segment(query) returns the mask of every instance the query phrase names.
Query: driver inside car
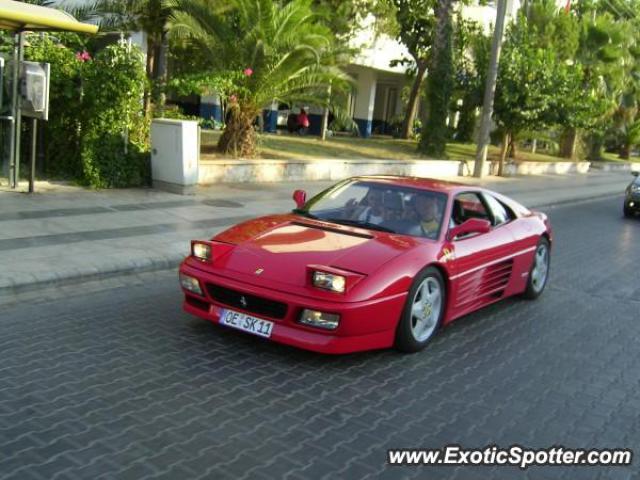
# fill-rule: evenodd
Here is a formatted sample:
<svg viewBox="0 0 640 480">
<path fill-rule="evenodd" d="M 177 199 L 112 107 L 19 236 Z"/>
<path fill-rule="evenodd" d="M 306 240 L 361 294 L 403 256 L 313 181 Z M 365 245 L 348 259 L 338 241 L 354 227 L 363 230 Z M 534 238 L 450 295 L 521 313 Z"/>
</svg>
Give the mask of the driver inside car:
<svg viewBox="0 0 640 480">
<path fill-rule="evenodd" d="M 385 211 L 383 201 L 383 191 L 379 189 L 370 189 L 358 205 L 355 199 L 350 199 L 345 206 L 345 215 L 350 219 L 378 225 L 382 223 L 385 219 Z"/>
</svg>

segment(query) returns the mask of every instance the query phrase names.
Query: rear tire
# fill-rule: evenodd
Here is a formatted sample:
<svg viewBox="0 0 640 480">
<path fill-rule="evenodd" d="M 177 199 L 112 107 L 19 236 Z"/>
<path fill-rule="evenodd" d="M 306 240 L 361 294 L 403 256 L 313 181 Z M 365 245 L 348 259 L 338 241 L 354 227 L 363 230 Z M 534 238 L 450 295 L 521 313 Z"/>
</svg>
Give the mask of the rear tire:
<svg viewBox="0 0 640 480">
<path fill-rule="evenodd" d="M 440 272 L 434 267 L 427 267 L 416 276 L 409 291 L 406 302 L 396 331 L 395 348 L 403 352 L 410 353 L 417 352 L 425 348 L 429 342 L 435 335 L 442 321 L 446 305 L 446 293 L 444 280 Z"/>
<path fill-rule="evenodd" d="M 532 300 L 538 298 L 543 292 L 548 280 L 550 265 L 550 244 L 546 237 L 541 237 L 537 244 L 532 266 L 529 272 L 526 289 L 523 295 L 524 298 Z"/>
</svg>

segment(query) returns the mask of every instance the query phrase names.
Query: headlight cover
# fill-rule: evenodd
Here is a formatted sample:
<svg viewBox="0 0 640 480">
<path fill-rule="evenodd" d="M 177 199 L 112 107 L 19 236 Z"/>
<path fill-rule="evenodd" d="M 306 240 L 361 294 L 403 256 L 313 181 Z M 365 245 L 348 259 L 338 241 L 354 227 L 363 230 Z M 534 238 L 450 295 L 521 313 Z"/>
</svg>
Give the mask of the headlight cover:
<svg viewBox="0 0 640 480">
<path fill-rule="evenodd" d="M 199 280 L 186 274 L 180 273 L 179 277 L 181 286 L 185 289 L 189 291 L 198 295 L 203 296 L 203 292 Z"/>
<path fill-rule="evenodd" d="M 307 265 L 307 285 L 311 287 L 320 289 L 339 294 L 345 295 L 349 292 L 361 281 L 367 276 L 361 273 L 337 267 L 318 264 Z"/>
<path fill-rule="evenodd" d="M 315 287 L 324 289 L 339 293 L 344 293 L 346 286 L 346 279 L 344 276 L 320 271 L 313 271 L 313 280 L 312 282 Z"/>
<path fill-rule="evenodd" d="M 206 262 L 211 262 L 212 258 L 212 247 L 210 243 L 208 243 L 197 241 L 192 241 L 191 248 L 191 255 L 195 258 L 201 261 Z"/>
</svg>

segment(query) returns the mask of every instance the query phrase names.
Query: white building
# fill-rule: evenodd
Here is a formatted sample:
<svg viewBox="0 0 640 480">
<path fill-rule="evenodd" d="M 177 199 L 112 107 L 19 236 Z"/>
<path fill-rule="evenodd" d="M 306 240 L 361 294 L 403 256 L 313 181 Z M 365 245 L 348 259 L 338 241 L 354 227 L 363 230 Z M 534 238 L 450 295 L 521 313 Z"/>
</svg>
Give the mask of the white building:
<svg viewBox="0 0 640 480">
<path fill-rule="evenodd" d="M 390 62 L 395 59 L 411 58 L 404 46 L 397 41 L 385 35 L 376 36 L 373 31 L 371 20 L 358 34 L 354 42 L 356 47 L 362 47 L 361 52 L 347 70 L 356 79 L 357 89 L 353 94 L 350 103 L 352 116 L 358 125 L 362 136 L 367 137 L 374 133 L 389 133 L 389 124 L 392 118 L 403 113 L 403 104 L 400 96 L 403 89 L 408 83 L 404 67 L 391 67 Z M 496 16 L 496 3 L 491 1 L 486 5 L 468 5 L 462 7 L 462 16 L 479 24 L 487 34 L 492 34 Z M 521 6 L 521 0 L 507 0 L 506 17 L 507 22 L 515 18 Z M 568 0 L 555 0 L 560 9 L 565 6 Z"/>
<path fill-rule="evenodd" d="M 362 136 L 367 137 L 374 133 L 390 133 L 390 124 L 393 118 L 403 114 L 402 90 L 410 82 L 405 73 L 405 66 L 390 67 L 391 61 L 403 58 L 411 58 L 404 45 L 386 35 L 375 35 L 373 28 L 373 21 L 369 20 L 355 37 L 354 46 L 361 48 L 360 53 L 347 68 L 347 72 L 353 76 L 358 84 L 350 102 L 352 116 L 358 125 Z M 492 33 L 496 15 L 496 7 L 491 4 L 485 6 L 474 5 L 461 7 L 463 18 L 474 21 L 481 25 L 487 33 Z M 519 0 L 507 0 L 507 18 L 514 17 L 519 7 Z"/>
</svg>

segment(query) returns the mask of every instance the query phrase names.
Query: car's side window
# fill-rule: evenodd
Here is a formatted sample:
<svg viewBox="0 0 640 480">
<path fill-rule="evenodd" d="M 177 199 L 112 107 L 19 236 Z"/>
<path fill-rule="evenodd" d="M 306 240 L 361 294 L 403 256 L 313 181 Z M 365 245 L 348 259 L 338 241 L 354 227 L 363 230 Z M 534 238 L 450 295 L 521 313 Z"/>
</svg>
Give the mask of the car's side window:
<svg viewBox="0 0 640 480">
<path fill-rule="evenodd" d="M 485 200 L 491 212 L 493 220 L 493 225 L 496 226 L 501 225 L 510 221 L 513 219 L 513 215 L 506 206 L 490 194 L 484 194 Z"/>
<path fill-rule="evenodd" d="M 480 197 L 477 193 L 471 192 L 466 192 L 457 195 L 454 200 L 452 213 L 451 217 L 453 225 L 459 225 L 471 218 L 477 218 L 491 221 L 490 215 Z"/>
</svg>

